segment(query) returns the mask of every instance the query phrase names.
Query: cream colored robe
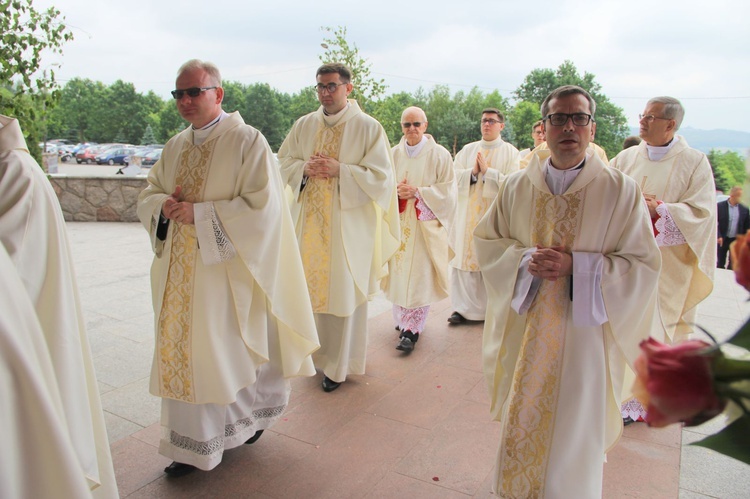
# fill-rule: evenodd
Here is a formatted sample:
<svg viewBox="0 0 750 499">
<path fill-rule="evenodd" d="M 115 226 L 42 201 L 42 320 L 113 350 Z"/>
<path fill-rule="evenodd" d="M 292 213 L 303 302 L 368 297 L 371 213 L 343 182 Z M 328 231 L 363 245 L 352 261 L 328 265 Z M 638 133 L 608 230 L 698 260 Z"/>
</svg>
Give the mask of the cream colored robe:
<svg viewBox="0 0 750 499">
<path fill-rule="evenodd" d="M 638 183 L 645 195 L 652 195 L 666 204 L 669 213 L 688 243 L 680 245 L 660 247 L 662 255 L 662 268 L 659 286 L 659 305 L 663 323 L 668 335 L 668 342 L 683 339 L 693 331 L 697 305 L 712 293 L 716 254 L 716 234 L 717 230 L 716 213 L 715 186 L 711 167 L 704 153 L 690 147 L 682 136 L 678 141 L 660 161 L 651 161 L 648 157 L 645 141 L 637 146 L 624 150 L 611 160 L 611 166 L 627 174 Z"/>
<path fill-rule="evenodd" d="M 31 301 L 4 246 L 0 245 L 0 338 L 0 431 L 3 436 L 3 450 L 0 454 L 0 498 L 78 498 L 93 497 L 83 474 L 67 429 L 63 407 L 46 341 Z"/>
<path fill-rule="evenodd" d="M 448 231 L 451 226 L 456 207 L 456 188 L 452 157 L 446 149 L 435 142 L 431 136 L 425 135 L 428 141 L 416 157 L 408 157 L 404 137 L 392 151 L 396 172 L 396 179 L 398 183 L 406 179 L 409 185 L 417 187 L 422 200 L 437 218 L 433 220 L 418 220 L 415 207 L 417 199 L 408 200 L 405 208 L 400 214 L 401 236 L 401 246 L 388 264 L 389 274 L 381 283 L 387 299 L 396 305 L 411 309 L 429 305 L 448 297 L 448 263 L 453 254 L 449 244 Z"/>
<path fill-rule="evenodd" d="M 284 377 L 315 374 L 310 354 L 319 346 L 300 258 L 277 167 L 265 138 L 255 129 L 245 124 L 236 111 L 217 124 L 202 146 L 194 146 L 190 127 L 174 137 L 166 144 L 160 160 L 150 171 L 147 188 L 140 194 L 137 213 L 150 236 L 155 257 L 151 269 L 152 293 L 155 314 L 156 344 L 150 387 L 151 393 L 157 396 L 197 404 L 213 403 L 226 405 L 235 402 L 237 391 L 256 382 L 256 367 L 269 361 L 267 320 L 276 320 Z M 195 225 L 170 221 L 164 242 L 156 237 L 162 205 L 178 184 L 182 186 L 183 199 L 195 203 Z"/>
<path fill-rule="evenodd" d="M 323 108 L 300 118 L 293 126 L 278 152 L 282 176 L 293 191 L 294 197 L 291 208 L 314 312 L 347 317 L 360 305 L 379 291 L 379 283 L 387 271 L 386 263 L 398 248 L 400 234 L 394 173 L 388 140 L 382 127 L 377 121 L 362 112 L 354 100 L 349 100 L 349 105 L 335 125 L 329 127 L 324 120 Z M 328 179 L 308 179 L 303 189 L 304 165 L 312 155 L 321 152 L 337 159 L 341 164 L 340 177 Z"/>
<path fill-rule="evenodd" d="M 622 431 L 619 402 L 629 393 L 630 385 L 624 386 L 624 375 L 639 353 L 638 344 L 659 324 L 656 315 L 656 292 L 660 263 L 660 257 L 638 186 L 632 180 L 612 169 L 596 157 L 588 157 L 581 173 L 563 195 L 552 196 L 545 181 L 543 165 L 535 156 L 527 168 L 506 178 L 493 205 L 475 230 L 475 240 L 488 296 L 488 311 L 484 328 L 483 355 L 484 370 L 490 391 L 492 416 L 503 424 L 498 461 L 496 489 L 502 497 L 600 497 L 604 453 L 615 445 Z M 601 291 L 609 321 L 599 326 L 574 325 L 568 277 L 554 281 L 544 280 L 527 314 L 519 316 L 511 307 L 516 277 L 524 251 L 537 245 L 548 246 L 563 245 L 570 251 L 602 254 L 604 258 L 601 273 Z"/>
<path fill-rule="evenodd" d="M 46 340 L 65 413 L 66 425 L 78 459 L 91 488 L 100 497 L 117 497 L 118 494 L 92 357 L 85 328 L 66 228 L 57 197 L 49 181 L 28 151 L 20 127 L 15 119 L 0 116 L 0 121 L 4 126 L 0 130 L 0 239 L 17 269 L 35 309 Z"/>
<path fill-rule="evenodd" d="M 450 261 L 451 266 L 462 271 L 479 272 L 479 268 L 474 247 L 473 232 L 478 222 L 484 215 L 497 194 L 500 182 L 509 174 L 519 169 L 519 153 L 515 147 L 499 138 L 490 142 L 482 140 L 468 144 L 457 154 L 454 163 L 458 193 L 457 210 L 452 238 L 455 257 Z M 475 165 L 477 155 L 481 151 L 490 168 L 486 174 L 479 173 L 476 184 L 471 184 L 471 173 Z"/>
</svg>

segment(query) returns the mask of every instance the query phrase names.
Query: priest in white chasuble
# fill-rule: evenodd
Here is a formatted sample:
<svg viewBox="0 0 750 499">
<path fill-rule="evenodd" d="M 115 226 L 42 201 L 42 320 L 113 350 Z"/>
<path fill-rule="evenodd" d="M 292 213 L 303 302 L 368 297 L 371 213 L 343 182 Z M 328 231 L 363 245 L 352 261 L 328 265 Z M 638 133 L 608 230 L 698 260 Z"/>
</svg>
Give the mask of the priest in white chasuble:
<svg viewBox="0 0 750 499">
<path fill-rule="evenodd" d="M 0 454 L 0 498 L 86 498 L 92 495 L 76 454 L 67 429 L 58 385 L 44 335 L 34 308 L 19 275 L 4 246 L 0 244 L 0 353 L 0 430 L 3 436 L 3 450 Z"/>
<path fill-rule="evenodd" d="M 296 120 L 278 152 L 282 176 L 293 192 L 291 208 L 321 346 L 314 356 L 316 367 L 324 372 L 322 387 L 327 393 L 337 389 L 349 374 L 365 374 L 367 337 L 367 303 L 369 298 L 379 291 L 379 282 L 387 271 L 386 263 L 398 247 L 400 237 L 394 174 L 388 140 L 382 126 L 359 108 L 356 101 L 347 99 L 353 88 L 351 71 L 344 64 L 332 63 L 318 67 L 316 89 L 321 108 Z"/>
<path fill-rule="evenodd" d="M 221 462 L 224 450 L 255 441 L 282 416 L 290 396 L 290 377 L 315 374 L 311 356 L 318 342 L 300 258 L 278 168 L 266 140 L 259 131 L 245 124 L 238 113 L 226 114 L 221 107 L 223 92 L 219 70 L 211 63 L 191 59 L 180 68 L 173 93 L 179 113 L 192 125 L 168 141 L 148 177 L 148 187 L 140 194 L 137 214 L 148 232 L 155 255 L 151 271 L 156 340 L 150 387 L 151 393 L 162 398 L 160 453 L 175 461 L 164 471 L 171 476 L 180 476 L 198 469 L 211 470 Z"/>
<path fill-rule="evenodd" d="M 451 236 L 455 255 L 450 264 L 450 295 L 454 312 L 448 319 L 449 323 L 457 325 L 472 321 L 484 321 L 487 304 L 487 297 L 478 262 L 473 240 L 473 231 L 497 194 L 500 182 L 509 174 L 519 169 L 519 153 L 516 148 L 502 139 L 501 132 L 505 127 L 504 116 L 498 109 L 488 108 L 483 111 L 481 117 L 481 128 L 482 140 L 468 144 L 457 154 L 454 163 L 458 193 L 457 207 L 454 229 Z"/>
<path fill-rule="evenodd" d="M 573 85 L 554 89 L 541 106 L 551 157 L 543 162 L 534 157 L 526 169 L 506 177 L 492 206 L 475 231 L 475 242 L 489 298 L 483 341 L 483 366 L 490 391 L 492 415 L 503 425 L 496 465 L 495 490 L 500 497 L 601 498 L 605 453 L 615 445 L 622 433 L 621 400 L 629 395 L 631 384 L 624 381 L 639 352 L 638 344 L 660 326 L 655 304 L 661 256 L 651 234 L 648 216 L 638 184 L 586 151 L 594 126 L 595 102 L 586 91 Z"/>
<path fill-rule="evenodd" d="M 118 495 L 93 361 L 79 298 L 74 266 L 62 211 L 55 193 L 47 177 L 29 153 L 18 120 L 0 115 L 0 240 L 17 270 L 36 313 L 43 332 L 63 405 L 65 424 L 82 472 L 95 496 L 110 498 Z"/>
<path fill-rule="evenodd" d="M 401 334 L 396 349 L 409 353 L 413 350 L 423 330 L 431 304 L 448 297 L 448 263 L 452 255 L 448 236 L 455 212 L 457 195 L 452 157 L 446 148 L 436 143 L 432 136 L 425 134 L 428 124 L 424 111 L 417 107 L 409 107 L 402 113 L 401 124 L 404 135 L 398 145 L 392 149 L 396 174 L 401 232 L 401 246 L 388 263 L 389 274 L 381 283 L 387 299 L 393 303 L 393 317 Z"/>
<path fill-rule="evenodd" d="M 659 307 L 662 320 L 667 332 L 667 338 L 658 338 L 668 342 L 684 339 L 694 331 L 697 305 L 712 293 L 717 246 L 716 241 L 717 224 L 716 217 L 715 184 L 711 167 L 705 154 L 689 146 L 685 138 L 676 134 L 684 116 L 684 109 L 680 101 L 671 97 L 657 97 L 650 100 L 640 118 L 640 136 L 643 140 L 639 145 L 624 150 L 611 160 L 611 166 L 632 177 L 640 186 L 652 219 L 656 241 L 662 253 L 662 267 L 659 285 Z"/>
</svg>

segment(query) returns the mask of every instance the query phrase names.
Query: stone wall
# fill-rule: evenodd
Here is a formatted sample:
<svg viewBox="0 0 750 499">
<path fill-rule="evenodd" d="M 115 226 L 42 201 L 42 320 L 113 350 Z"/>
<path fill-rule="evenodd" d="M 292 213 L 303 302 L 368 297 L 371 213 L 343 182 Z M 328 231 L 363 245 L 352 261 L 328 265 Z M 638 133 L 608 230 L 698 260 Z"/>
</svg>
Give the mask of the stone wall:
<svg viewBox="0 0 750 499">
<path fill-rule="evenodd" d="M 66 221 L 103 221 L 138 222 L 136 211 L 137 196 L 147 185 L 146 177 L 131 177 L 120 175 L 101 177 L 86 177 L 51 174 L 50 179 L 61 205 L 64 216 Z"/>
</svg>

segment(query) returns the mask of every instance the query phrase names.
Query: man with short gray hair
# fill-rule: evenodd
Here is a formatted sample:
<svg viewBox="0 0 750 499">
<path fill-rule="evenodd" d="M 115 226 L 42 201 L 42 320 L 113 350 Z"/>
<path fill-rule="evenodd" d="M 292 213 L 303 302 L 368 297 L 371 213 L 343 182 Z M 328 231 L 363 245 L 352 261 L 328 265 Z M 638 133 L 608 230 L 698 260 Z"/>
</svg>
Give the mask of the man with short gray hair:
<svg viewBox="0 0 750 499">
<path fill-rule="evenodd" d="M 685 112 L 681 102 L 673 97 L 661 96 L 649 100 L 644 111 L 640 116 L 640 136 L 643 140 L 639 145 L 624 150 L 611 160 L 611 166 L 631 176 L 640 186 L 654 226 L 654 233 L 662 254 L 662 267 L 659 286 L 660 313 L 668 336 L 665 341 L 672 342 L 685 338 L 693 331 L 697 305 L 711 293 L 716 259 L 716 215 L 715 186 L 711 167 L 705 154 L 690 147 L 684 137 L 676 134 L 682 122 Z"/>
</svg>

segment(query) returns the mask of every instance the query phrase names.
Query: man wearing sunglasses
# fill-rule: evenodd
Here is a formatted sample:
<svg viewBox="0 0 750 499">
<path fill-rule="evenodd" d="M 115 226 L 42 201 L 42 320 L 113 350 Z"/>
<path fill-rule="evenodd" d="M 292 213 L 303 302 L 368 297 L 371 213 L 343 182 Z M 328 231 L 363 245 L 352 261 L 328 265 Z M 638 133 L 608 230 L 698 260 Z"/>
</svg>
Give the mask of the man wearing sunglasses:
<svg viewBox="0 0 750 499">
<path fill-rule="evenodd" d="M 219 70 L 211 63 L 191 59 L 179 69 L 173 94 L 180 115 L 192 125 L 168 141 L 148 177 L 148 186 L 140 195 L 137 213 L 150 236 L 155 255 L 151 271 L 156 330 L 156 345 L 150 387 L 151 393 L 162 398 L 160 453 L 174 460 L 164 471 L 174 478 L 198 469 L 211 470 L 221 462 L 223 451 L 254 441 L 283 415 L 290 395 L 289 377 L 315 374 L 311 356 L 318 343 L 301 261 L 278 170 L 270 148 L 261 133 L 245 123 L 237 112 L 227 114 L 221 107 L 223 95 Z"/>
<path fill-rule="evenodd" d="M 328 393 L 337 389 L 349 374 L 364 374 L 367 342 L 367 299 L 378 291 L 385 264 L 398 247 L 400 234 L 396 198 L 396 187 L 388 140 L 381 124 L 361 111 L 356 101 L 347 98 L 353 89 L 351 70 L 342 64 L 332 62 L 317 69 L 315 89 L 321 105 L 319 109 L 297 120 L 280 148 L 278 155 L 283 177 L 293 192 L 292 209 L 321 347 L 314 357 L 316 367 L 323 371 L 322 389 Z"/>
<path fill-rule="evenodd" d="M 533 154 L 528 167 L 505 178 L 493 203 L 475 231 L 475 243 L 489 298 L 483 345 L 484 370 L 490 391 L 492 415 L 502 423 L 500 448 L 497 459 L 495 489 L 503 497 L 601 497 L 605 453 L 615 445 L 621 433 L 620 403 L 631 384 L 624 381 L 624 372 L 637 358 L 640 342 L 659 326 L 656 302 L 660 257 L 638 185 L 630 178 L 611 168 L 587 148 L 595 129 L 596 102 L 579 86 L 564 86 L 552 91 L 542 104 L 543 124 L 551 155 L 543 161 Z"/>
<path fill-rule="evenodd" d="M 693 332 L 697 305 L 712 292 L 716 253 L 717 226 L 716 215 L 715 186 L 712 170 L 705 154 L 690 147 L 684 137 L 676 134 L 684 117 L 684 108 L 678 99 L 664 96 L 649 100 L 639 122 L 642 141 L 639 145 L 622 151 L 611 162 L 611 166 L 631 176 L 640 186 L 654 226 L 654 233 L 662 254 L 662 267 L 659 286 L 659 303 L 662 321 L 667 330 L 668 338 L 659 340 L 670 342 L 684 339 Z"/>
<path fill-rule="evenodd" d="M 455 325 L 484 320 L 487 306 L 487 296 L 476 256 L 472 235 L 475 227 L 488 208 L 498 191 L 499 184 L 505 176 L 519 169 L 519 153 L 516 147 L 502 140 L 501 133 L 505 126 L 503 114 L 497 108 L 489 108 L 482 111 L 480 123 L 482 140 L 468 144 L 457 154 L 454 162 L 458 192 L 458 197 L 453 246 L 456 254 L 450 263 L 450 294 L 454 312 L 448 319 L 449 323 Z"/>
<path fill-rule="evenodd" d="M 402 245 L 388 264 L 389 273 L 382 283 L 387 299 L 393 303 L 393 317 L 401 334 L 396 349 L 410 354 L 424 328 L 431 304 L 448 297 L 448 263 L 452 253 L 449 244 L 449 232 L 455 212 L 456 196 L 455 176 L 451 154 L 426 133 L 428 123 L 424 111 L 417 107 L 409 107 L 402 113 L 401 124 L 404 135 L 398 145 L 392 149 L 396 172 Z"/>
</svg>

